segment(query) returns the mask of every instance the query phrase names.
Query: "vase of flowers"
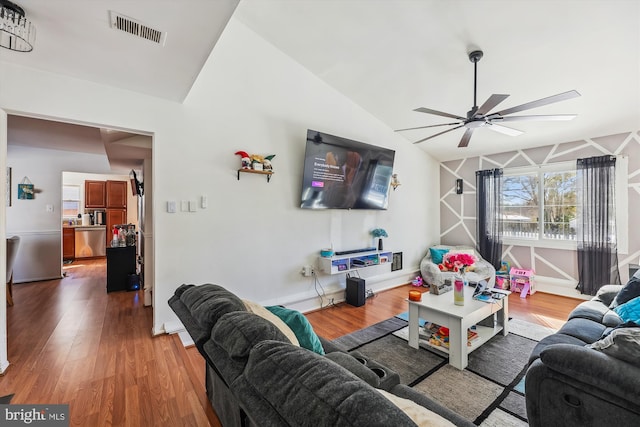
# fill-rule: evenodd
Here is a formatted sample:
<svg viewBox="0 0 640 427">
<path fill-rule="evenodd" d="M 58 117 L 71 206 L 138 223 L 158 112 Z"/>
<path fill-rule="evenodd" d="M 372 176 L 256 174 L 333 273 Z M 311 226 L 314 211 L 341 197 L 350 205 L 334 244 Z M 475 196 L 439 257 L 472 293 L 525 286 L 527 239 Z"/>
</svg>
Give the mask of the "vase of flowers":
<svg viewBox="0 0 640 427">
<path fill-rule="evenodd" d="M 456 273 L 454 279 L 454 305 L 464 305 L 464 289 L 467 284 L 466 273 L 467 268 L 475 263 L 476 259 L 473 255 L 462 253 L 445 254 L 445 260 L 453 265 L 453 271 Z"/>
<path fill-rule="evenodd" d="M 371 235 L 375 238 L 378 238 L 378 250 L 381 251 L 383 250 L 383 245 L 382 238 L 384 237 L 388 237 L 387 233 L 384 229 L 380 228 L 376 228 L 371 231 Z"/>
</svg>

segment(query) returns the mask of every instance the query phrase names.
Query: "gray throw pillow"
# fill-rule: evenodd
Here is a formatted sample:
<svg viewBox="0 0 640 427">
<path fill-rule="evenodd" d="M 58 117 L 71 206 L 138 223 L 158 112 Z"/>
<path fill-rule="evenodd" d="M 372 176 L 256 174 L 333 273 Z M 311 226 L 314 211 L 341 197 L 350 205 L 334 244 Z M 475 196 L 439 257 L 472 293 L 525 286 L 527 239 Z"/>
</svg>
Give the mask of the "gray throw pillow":
<svg viewBox="0 0 640 427">
<path fill-rule="evenodd" d="M 587 348 L 591 348 L 602 352 L 617 359 L 627 362 L 636 366 L 640 366 L 640 328 L 623 328 L 613 330 L 609 335 L 602 339 L 586 346 Z"/>
</svg>

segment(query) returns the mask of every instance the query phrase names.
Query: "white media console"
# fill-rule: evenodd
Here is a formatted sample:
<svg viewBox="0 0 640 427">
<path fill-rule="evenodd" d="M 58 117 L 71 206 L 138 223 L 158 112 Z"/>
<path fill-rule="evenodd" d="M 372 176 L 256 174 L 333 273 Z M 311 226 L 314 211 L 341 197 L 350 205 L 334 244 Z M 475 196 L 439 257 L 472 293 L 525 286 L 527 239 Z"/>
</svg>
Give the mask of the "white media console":
<svg viewBox="0 0 640 427">
<path fill-rule="evenodd" d="M 319 269 L 328 274 L 336 274 L 343 273 L 362 268 L 365 268 L 377 265 L 391 264 L 392 260 L 392 251 L 379 251 L 376 250 L 372 251 L 360 252 L 341 255 L 335 255 L 331 257 L 319 257 Z"/>
</svg>

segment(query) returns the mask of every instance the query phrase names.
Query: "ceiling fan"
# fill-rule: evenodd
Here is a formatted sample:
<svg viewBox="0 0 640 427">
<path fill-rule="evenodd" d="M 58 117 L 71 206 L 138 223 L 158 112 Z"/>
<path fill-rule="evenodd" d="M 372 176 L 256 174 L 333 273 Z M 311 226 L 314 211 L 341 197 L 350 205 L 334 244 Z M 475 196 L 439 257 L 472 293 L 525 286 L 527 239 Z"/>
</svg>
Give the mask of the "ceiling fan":
<svg viewBox="0 0 640 427">
<path fill-rule="evenodd" d="M 505 94 L 492 94 L 479 108 L 476 103 L 477 81 L 477 64 L 483 56 L 483 52 L 478 49 L 469 53 L 469 60 L 474 63 L 474 105 L 465 117 L 422 107 L 412 111 L 425 113 L 455 119 L 456 121 L 449 123 L 400 129 L 395 132 L 444 126 L 456 126 L 414 142 L 417 144 L 462 127 L 466 128 L 458 147 L 467 147 L 474 130 L 480 128 L 485 128 L 511 136 L 517 136 L 524 132 L 509 127 L 503 126 L 499 123 L 514 121 L 543 121 L 547 120 L 554 121 L 571 120 L 577 116 L 573 114 L 552 115 L 507 116 L 513 113 L 535 108 L 580 96 L 576 89 L 530 102 L 496 112 L 489 112 L 509 96 Z"/>
</svg>

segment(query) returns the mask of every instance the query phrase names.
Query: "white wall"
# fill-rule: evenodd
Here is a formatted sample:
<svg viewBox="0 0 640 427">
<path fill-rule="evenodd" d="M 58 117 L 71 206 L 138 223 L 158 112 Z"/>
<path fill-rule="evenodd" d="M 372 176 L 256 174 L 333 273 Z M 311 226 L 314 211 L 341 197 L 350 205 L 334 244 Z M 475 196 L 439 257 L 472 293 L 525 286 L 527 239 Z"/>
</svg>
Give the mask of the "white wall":
<svg viewBox="0 0 640 427">
<path fill-rule="evenodd" d="M 58 278 L 62 277 L 61 229 L 62 171 L 89 171 L 108 173 L 110 168 L 104 156 L 18 146 L 9 146 L 7 150 L 7 166 L 12 167 L 12 206 L 6 209 L 6 228 L 8 235 L 17 235 L 22 237 L 14 269 L 14 282 L 18 283 Z M 33 184 L 36 191 L 34 200 L 17 200 L 17 185 L 26 175 Z M 53 206 L 53 211 L 47 211 L 47 205 Z"/>
<path fill-rule="evenodd" d="M 176 287 L 183 283 L 218 283 L 245 297 L 256 301 L 292 305 L 315 294 L 313 281 L 298 274 L 303 265 L 316 263 L 319 249 L 333 243 L 336 250 L 370 246 L 369 229 L 382 226 L 390 233 L 385 247 L 404 253 L 404 269 L 388 281 L 401 283 L 416 270 L 427 247 L 438 241 L 439 221 L 438 197 L 439 171 L 437 162 L 267 43 L 232 18 L 186 101 L 181 105 L 142 95 L 6 64 L 0 64 L 11 85 L 0 86 L 0 109 L 153 133 L 154 280 L 154 333 L 162 332 L 164 323 L 176 319 L 166 302 Z M 396 150 L 395 171 L 404 185 L 391 194 L 389 211 L 308 211 L 299 209 L 304 148 L 307 127 Z M 239 150 L 263 154 L 277 154 L 273 162 L 275 173 L 269 184 L 262 176 L 248 175 L 236 180 L 239 158 L 232 153 Z M 209 208 L 192 213 L 182 212 L 166 213 L 166 201 L 197 200 L 204 194 L 209 198 Z M 325 288 L 333 289 L 341 287 L 339 278 L 325 275 L 319 278 Z"/>
</svg>

